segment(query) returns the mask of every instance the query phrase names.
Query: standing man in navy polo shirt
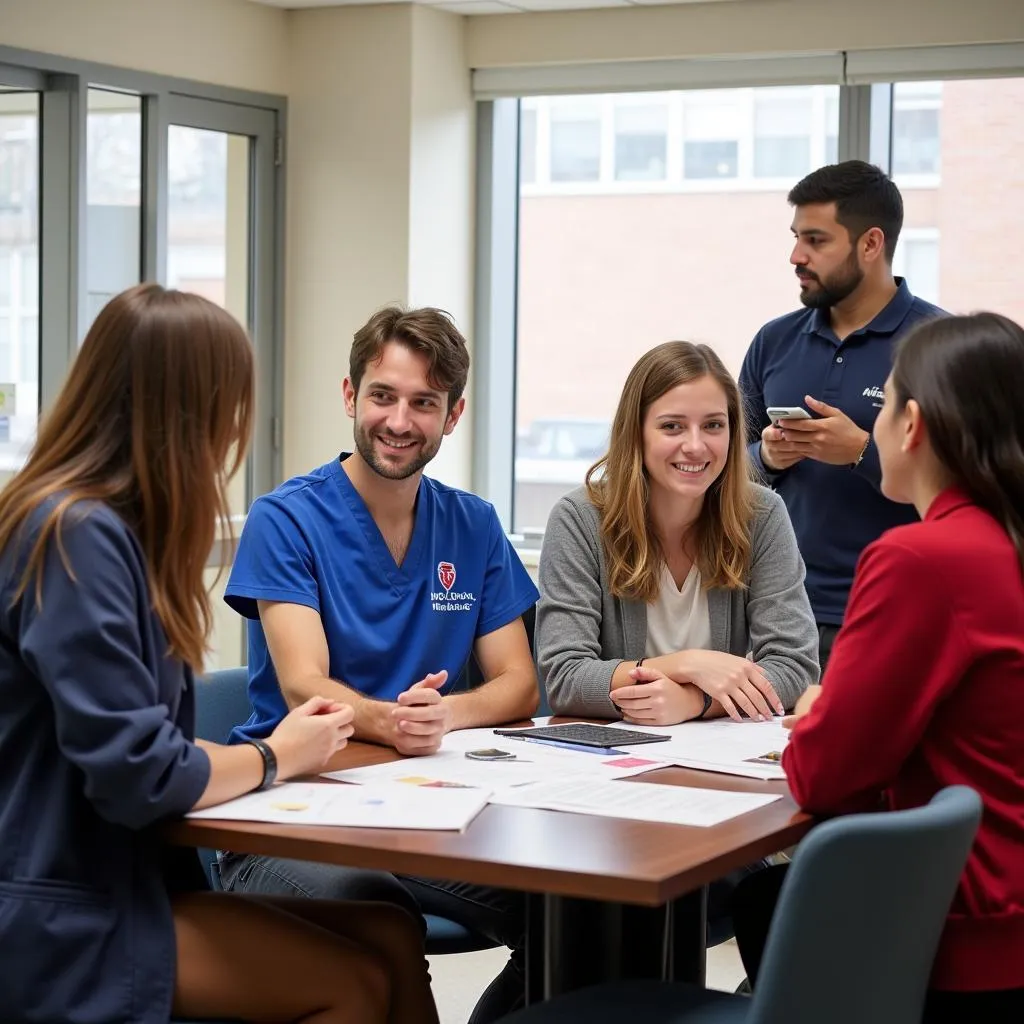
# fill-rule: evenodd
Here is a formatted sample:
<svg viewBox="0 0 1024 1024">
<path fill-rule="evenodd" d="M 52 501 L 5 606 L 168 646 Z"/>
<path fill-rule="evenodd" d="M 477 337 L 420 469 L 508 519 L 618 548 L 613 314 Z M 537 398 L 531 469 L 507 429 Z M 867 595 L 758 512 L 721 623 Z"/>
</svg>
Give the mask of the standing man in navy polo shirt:
<svg viewBox="0 0 1024 1024">
<path fill-rule="evenodd" d="M 346 413 L 354 420 L 355 450 L 258 498 L 250 509 L 226 592 L 226 601 L 248 620 L 251 719 L 236 729 L 232 740 L 266 737 L 286 713 L 315 693 L 354 707 L 355 738 L 393 747 L 406 756 L 435 753 L 449 730 L 493 725 L 531 717 L 537 708 L 539 689 L 522 615 L 539 596 L 488 502 L 422 475 L 462 415 L 469 360 L 465 339 L 441 310 L 387 308 L 374 315 L 355 335 L 343 390 Z M 258 895 L 303 895 L 317 898 L 382 900 L 453 919 L 514 949 L 508 965 L 483 995 L 471 1019 L 479 1024 L 504 1016 L 523 1000 L 523 896 L 494 889 L 279 858 L 225 854 L 221 866 L 225 889 Z M 486 681 L 468 693 L 450 692 L 472 651 Z"/>
<path fill-rule="evenodd" d="M 916 322 L 944 314 L 942 310 L 912 295 L 905 280 L 892 277 L 892 261 L 903 220 L 903 201 L 895 184 L 877 167 L 853 159 L 813 171 L 792 189 L 787 200 L 796 209 L 791 228 L 796 241 L 790 258 L 800 284 L 800 298 L 805 308 L 769 322 L 757 333 L 744 360 L 738 382 L 747 402 L 751 460 L 787 504 L 807 571 L 806 586 L 819 629 L 819 651 L 823 675 L 835 635 L 842 623 L 856 564 L 862 550 L 886 530 L 917 518 L 911 507 L 891 502 L 881 494 L 879 461 L 871 440 L 871 429 L 883 399 L 882 388 L 890 370 L 894 342 Z M 775 407 L 803 407 L 812 417 L 771 422 L 765 410 Z"/>
</svg>

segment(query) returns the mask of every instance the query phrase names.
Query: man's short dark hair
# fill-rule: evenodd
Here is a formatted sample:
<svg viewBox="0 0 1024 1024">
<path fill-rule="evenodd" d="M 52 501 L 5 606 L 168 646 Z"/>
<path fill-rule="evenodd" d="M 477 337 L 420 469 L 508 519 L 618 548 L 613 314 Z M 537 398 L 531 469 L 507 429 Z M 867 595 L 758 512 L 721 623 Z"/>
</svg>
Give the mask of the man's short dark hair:
<svg viewBox="0 0 1024 1024">
<path fill-rule="evenodd" d="M 378 311 L 356 332 L 350 354 L 350 379 L 357 393 L 368 364 L 379 359 L 386 344 L 396 342 L 426 357 L 428 361 L 428 379 L 432 387 L 448 393 L 449 412 L 461 397 L 467 383 L 470 361 L 466 341 L 447 312 L 431 307 L 407 310 L 395 305 Z"/>
<path fill-rule="evenodd" d="M 795 207 L 817 204 L 836 203 L 836 221 L 846 229 L 852 241 L 856 241 L 863 233 L 873 227 L 878 227 L 884 234 L 887 260 L 891 265 L 903 221 L 903 206 L 901 194 L 891 179 L 878 167 L 859 160 L 850 160 L 841 163 L 825 166 L 813 171 L 792 188 L 788 196 L 789 203 Z"/>
</svg>

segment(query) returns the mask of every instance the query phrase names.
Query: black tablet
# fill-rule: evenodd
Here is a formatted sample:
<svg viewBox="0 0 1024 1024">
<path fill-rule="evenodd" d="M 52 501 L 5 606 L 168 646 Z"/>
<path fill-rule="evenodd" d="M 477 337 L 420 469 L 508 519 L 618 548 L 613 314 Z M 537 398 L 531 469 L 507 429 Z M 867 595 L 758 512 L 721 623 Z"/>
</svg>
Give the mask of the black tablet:
<svg viewBox="0 0 1024 1024">
<path fill-rule="evenodd" d="M 544 726 L 522 729 L 494 729 L 495 734 L 510 737 L 526 737 L 603 748 L 614 748 L 619 746 L 666 741 L 671 737 L 666 734 L 656 734 L 584 723 L 572 723 L 562 725 Z"/>
</svg>

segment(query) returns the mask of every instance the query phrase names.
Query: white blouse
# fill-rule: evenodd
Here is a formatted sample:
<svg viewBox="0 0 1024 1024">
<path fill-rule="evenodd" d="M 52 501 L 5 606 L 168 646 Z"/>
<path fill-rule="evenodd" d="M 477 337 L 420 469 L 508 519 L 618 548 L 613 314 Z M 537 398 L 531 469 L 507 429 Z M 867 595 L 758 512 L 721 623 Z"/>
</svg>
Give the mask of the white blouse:
<svg viewBox="0 0 1024 1024">
<path fill-rule="evenodd" d="M 707 593 L 701 586 L 701 575 L 696 565 L 692 566 L 681 588 L 677 587 L 667 565 L 663 564 L 661 571 L 661 587 L 656 601 L 647 606 L 647 633 L 645 657 L 654 657 L 689 649 L 711 649 L 711 634 Z"/>
</svg>

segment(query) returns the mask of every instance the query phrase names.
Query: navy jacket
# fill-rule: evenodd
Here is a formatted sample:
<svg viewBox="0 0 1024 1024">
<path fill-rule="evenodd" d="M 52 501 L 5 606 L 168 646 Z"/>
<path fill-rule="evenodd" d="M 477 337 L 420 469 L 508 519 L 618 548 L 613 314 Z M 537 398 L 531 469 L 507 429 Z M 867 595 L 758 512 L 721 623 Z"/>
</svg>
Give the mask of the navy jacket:
<svg viewBox="0 0 1024 1024">
<path fill-rule="evenodd" d="M 77 505 L 67 514 L 61 540 L 75 577 L 70 579 L 54 543 L 50 543 L 44 570 L 41 607 L 37 605 L 34 585 L 12 606 L 11 602 L 34 530 L 30 523 L 25 544 L 0 551 L 0 1020 L 78 1024 L 165 1024 L 169 1020 L 176 967 L 169 891 L 204 886 L 195 851 L 166 847 L 148 825 L 189 810 L 207 785 L 209 757 L 192 742 L 194 711 L 191 673 L 167 653 L 167 639 L 152 609 L 143 554 L 133 532 L 108 507 Z"/>
<path fill-rule="evenodd" d="M 919 321 L 945 315 L 943 310 L 912 295 L 903 279 L 898 279 L 898 292 L 868 325 L 840 341 L 831 328 L 828 310 L 802 309 L 769 322 L 758 332 L 742 364 L 739 381 L 746 407 L 750 456 L 756 468 L 785 501 L 806 567 L 806 588 L 817 623 L 836 625 L 842 624 L 857 561 L 863 549 L 888 529 L 918 520 L 913 507 L 890 502 L 880 492 L 881 469 L 874 445 L 870 444 L 857 469 L 807 459 L 777 474 L 766 469 L 760 457 L 760 434 L 769 422 L 765 409 L 775 406 L 805 406 L 804 396 L 808 394 L 842 410 L 861 428 L 870 432 L 882 402 L 882 388 L 891 369 L 895 341 Z"/>
</svg>

